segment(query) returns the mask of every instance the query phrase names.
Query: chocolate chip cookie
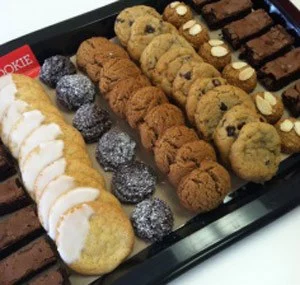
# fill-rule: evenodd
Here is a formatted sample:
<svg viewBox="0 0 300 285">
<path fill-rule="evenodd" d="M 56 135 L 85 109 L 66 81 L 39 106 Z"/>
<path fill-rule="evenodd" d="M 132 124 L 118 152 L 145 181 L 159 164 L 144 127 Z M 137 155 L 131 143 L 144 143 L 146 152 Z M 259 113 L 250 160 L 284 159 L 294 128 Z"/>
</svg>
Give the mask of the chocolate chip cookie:
<svg viewBox="0 0 300 285">
<path fill-rule="evenodd" d="M 173 82 L 172 89 L 172 96 L 179 105 L 183 107 L 185 106 L 189 90 L 194 81 L 199 78 L 204 78 L 219 77 L 220 75 L 219 71 L 215 69 L 212 65 L 203 62 L 195 61 L 189 61 L 181 66 Z"/>
<path fill-rule="evenodd" d="M 241 130 L 237 139 L 232 145 L 229 157 L 233 171 L 240 177 L 245 180 L 260 183 L 270 180 L 277 172 L 280 160 L 280 138 L 275 128 L 269 124 L 261 122 L 253 122 L 245 125 Z"/>
<path fill-rule="evenodd" d="M 185 105 L 186 112 L 189 122 L 193 125 L 195 125 L 195 118 L 194 118 L 197 107 L 198 102 L 202 96 L 208 92 L 210 90 L 218 86 L 224 85 L 228 84 L 226 80 L 220 77 L 213 77 L 211 78 L 197 78 L 192 84 L 189 89 L 186 101 L 186 107 Z"/>
<path fill-rule="evenodd" d="M 200 135 L 206 140 L 211 140 L 215 129 L 222 118 L 225 112 L 237 105 L 246 104 L 250 108 L 255 109 L 253 102 L 250 96 L 242 90 L 240 88 L 229 85 L 222 85 L 224 86 L 219 86 L 207 92 L 205 96 L 201 96 L 201 97 L 198 103 L 195 115 L 195 121 L 197 129 Z"/>
<path fill-rule="evenodd" d="M 119 40 L 123 46 L 127 46 L 127 44 L 130 38 L 131 32 L 131 28 L 135 21 L 137 19 L 146 15 L 151 15 L 159 19 L 161 18 L 161 15 L 153 8 L 148 6 L 142 5 L 135 5 L 137 6 L 130 7 L 123 10 L 119 14 L 116 19 L 114 26 L 114 30 Z"/>
</svg>

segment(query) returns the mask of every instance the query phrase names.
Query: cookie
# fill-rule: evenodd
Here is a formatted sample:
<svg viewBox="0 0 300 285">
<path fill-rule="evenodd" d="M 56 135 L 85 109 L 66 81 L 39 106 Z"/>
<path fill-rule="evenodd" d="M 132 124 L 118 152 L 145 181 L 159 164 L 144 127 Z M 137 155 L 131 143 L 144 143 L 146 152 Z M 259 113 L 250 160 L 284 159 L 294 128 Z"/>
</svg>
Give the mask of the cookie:
<svg viewBox="0 0 300 285">
<path fill-rule="evenodd" d="M 69 57 L 64 56 L 60 55 L 55 55 L 45 60 L 41 68 L 39 77 L 41 81 L 47 85 L 52 88 L 55 88 L 58 82 L 63 76 L 67 75 L 71 75 L 76 73 L 76 69 L 74 65 L 70 60 Z"/>
<path fill-rule="evenodd" d="M 86 143 L 91 143 L 95 142 L 106 132 L 111 128 L 112 124 L 109 114 L 106 110 L 102 109 L 99 105 L 95 104 L 85 104 L 78 109 L 75 114 L 73 118 L 73 125 L 82 135 Z"/>
<path fill-rule="evenodd" d="M 197 105 L 195 116 L 195 123 L 198 131 L 201 136 L 206 140 L 211 140 L 215 129 L 222 118 L 225 112 L 237 105 L 246 104 L 250 108 L 254 109 L 255 108 L 252 100 L 249 95 L 239 88 L 229 85 L 223 85 L 215 88 L 207 92 L 205 95 L 201 97 Z"/>
<path fill-rule="evenodd" d="M 139 76 L 141 73 L 140 69 L 130 60 L 125 58 L 113 58 L 115 59 L 110 59 L 104 63 L 102 69 L 100 70 L 99 85 L 100 92 L 105 96 L 108 92 L 112 90 L 115 85 L 121 80 Z"/>
<path fill-rule="evenodd" d="M 137 18 L 149 15 L 150 15 L 159 19 L 161 19 L 161 15 L 153 8 L 148 6 L 142 5 L 135 5 L 137 6 L 130 7 L 125 9 L 120 12 L 116 19 L 114 26 L 114 30 L 119 40 L 123 46 L 127 46 L 127 44 L 130 38 L 131 32 L 131 28 Z"/>
<path fill-rule="evenodd" d="M 77 65 L 83 72 L 87 73 L 89 77 L 92 81 L 96 83 L 99 81 L 100 71 L 104 63 L 108 60 L 114 58 L 128 58 L 128 54 L 123 48 L 116 44 L 103 37 L 92 37 L 82 42 L 79 47 L 76 54 L 76 61 Z"/>
<path fill-rule="evenodd" d="M 164 93 L 160 88 L 153 86 L 149 86 L 138 89 L 129 99 L 126 108 L 126 118 L 129 124 L 132 128 L 136 128 L 143 123 L 146 115 L 150 110 L 157 106 L 168 102 L 167 98 Z"/>
<path fill-rule="evenodd" d="M 144 50 L 141 56 L 140 60 L 141 68 L 148 78 L 152 79 L 152 75 L 159 59 L 168 51 L 174 48 L 178 47 L 182 47 L 190 49 L 191 51 L 195 51 L 191 46 L 183 37 L 176 34 L 161 34 L 163 35 L 156 36 L 148 45 Z"/>
<path fill-rule="evenodd" d="M 192 19 L 183 24 L 179 29 L 179 33 L 197 50 L 199 49 L 202 44 L 208 41 L 210 37 L 209 36 L 207 28 L 199 21 L 195 19 Z"/>
<path fill-rule="evenodd" d="M 131 252 L 134 244 L 134 235 L 131 224 L 123 210 L 116 206 L 99 201 L 95 201 L 77 205 L 69 210 L 61 217 L 57 230 L 57 240 L 56 240 L 58 251 L 64 262 L 74 271 L 86 275 L 102 275 L 115 269 L 120 263 L 124 261 Z M 74 221 L 79 221 L 79 223 L 74 223 Z M 76 231 L 76 237 L 73 236 Z"/>
<path fill-rule="evenodd" d="M 244 90 L 245 92 L 250 93 L 254 90 L 257 84 L 257 78 L 256 71 L 246 63 L 244 62 L 233 62 L 231 63 L 226 65 L 223 70 L 222 72 L 222 76 L 227 80 L 229 84 L 236 86 Z"/>
<path fill-rule="evenodd" d="M 277 122 L 275 126 L 280 137 L 281 141 L 281 150 L 282 152 L 291 154 L 292 153 L 299 153 L 300 151 L 300 121 L 294 118 L 290 117 L 291 118 L 282 119 L 278 122 Z"/>
<path fill-rule="evenodd" d="M 202 78 L 197 78 L 192 84 L 189 89 L 186 101 L 186 105 L 185 106 L 186 112 L 189 122 L 193 125 L 195 125 L 195 118 L 194 118 L 197 107 L 198 101 L 200 100 L 201 96 L 205 95 L 208 91 L 218 86 L 227 84 L 226 80 L 220 77 L 204 78 L 200 77 Z"/>
<path fill-rule="evenodd" d="M 259 122 L 253 122 L 245 125 L 241 130 L 237 139 L 232 145 L 229 157 L 232 169 L 238 176 L 245 180 L 260 183 L 270 180 L 277 172 L 280 160 L 280 138 L 275 128 L 270 124 Z"/>
<path fill-rule="evenodd" d="M 191 211 L 200 213 L 210 211 L 218 207 L 222 203 L 224 199 L 231 189 L 231 181 L 230 176 L 226 169 L 216 162 L 207 160 L 204 160 L 200 165 L 200 166 L 182 179 L 177 189 L 177 194 L 182 205 L 187 209 Z"/>
<path fill-rule="evenodd" d="M 106 97 L 108 98 L 110 108 L 111 108 L 113 112 L 119 116 L 121 118 L 125 118 L 125 114 L 128 101 L 131 96 L 139 89 L 150 85 L 149 81 L 144 75 L 140 74 L 140 75 L 126 79 L 121 80 L 115 85 L 111 91 L 107 93 Z"/>
<path fill-rule="evenodd" d="M 172 96 L 179 105 L 183 107 L 185 106 L 189 90 L 194 81 L 199 78 L 204 78 L 219 77 L 220 75 L 219 71 L 215 69 L 212 65 L 202 62 L 195 61 L 191 61 L 182 65 L 177 74 L 173 82 L 172 89 Z"/>
<path fill-rule="evenodd" d="M 177 152 L 180 147 L 186 143 L 198 140 L 197 135 L 194 130 L 189 128 L 185 126 L 175 126 L 166 130 L 163 134 L 158 140 L 155 145 L 154 152 L 154 156 L 157 167 L 159 168 L 162 173 L 168 174 L 170 169 L 170 165 L 174 162 Z"/>
<path fill-rule="evenodd" d="M 96 93 L 94 84 L 90 80 L 89 78 L 83 75 L 79 74 L 73 75 L 67 75 L 61 78 L 58 82 L 56 88 L 56 99 L 59 105 L 67 110 L 72 111 L 76 110 L 83 105 L 88 103 L 92 103 L 95 99 L 95 95 Z"/>
<path fill-rule="evenodd" d="M 129 163 L 133 160 L 135 156 L 136 142 L 131 139 L 127 133 L 121 131 L 117 128 L 113 128 L 103 135 L 100 139 L 97 145 L 96 152 L 96 158 L 99 164 L 103 167 L 105 171 L 116 171 L 120 165 Z"/>
<path fill-rule="evenodd" d="M 170 170 L 168 176 L 169 180 L 176 188 L 183 178 L 201 165 L 201 161 L 208 160 L 216 161 L 216 155 L 214 150 L 212 146 L 206 142 L 202 140 L 198 140 L 196 141 L 188 142 L 184 144 L 178 149 L 174 160 L 170 166 Z"/>
<path fill-rule="evenodd" d="M 282 116 L 284 112 L 284 107 L 281 98 L 277 97 L 271 93 L 266 91 L 264 92 L 259 92 L 253 95 L 253 99 L 255 103 L 258 112 L 265 118 L 267 122 L 271 124 L 275 124 Z"/>
<path fill-rule="evenodd" d="M 289 88 L 282 93 L 282 100 L 284 105 L 293 117 L 299 117 L 300 115 L 300 81 L 297 81 L 295 85 Z"/>
<path fill-rule="evenodd" d="M 152 80 L 155 85 L 159 85 L 164 91 L 167 95 L 171 95 L 173 82 L 179 70 L 184 63 L 191 62 L 202 62 L 202 60 L 194 51 L 187 48 L 178 47 L 172 49 L 167 52 L 159 59 L 157 63 L 154 71 L 152 75 Z"/>
<path fill-rule="evenodd" d="M 231 147 L 234 142 L 239 135 L 240 131 L 246 123 L 265 121 L 262 117 L 253 110 L 243 105 L 238 105 L 233 107 L 225 113 L 223 117 L 216 128 L 213 135 L 214 142 L 218 150 L 222 160 L 226 165 L 229 165 L 229 155 Z"/>
<path fill-rule="evenodd" d="M 113 175 L 111 184 L 112 186 L 112 192 L 121 202 L 134 204 L 140 202 L 145 199 L 152 195 L 155 189 L 157 178 L 152 168 L 148 166 L 141 162 L 136 161 L 129 164 L 123 165 L 119 167 L 117 171 Z"/>
<path fill-rule="evenodd" d="M 142 144 L 147 150 L 152 150 L 156 142 L 163 133 L 169 128 L 173 126 L 184 125 L 184 118 L 183 114 L 181 110 L 175 106 L 171 104 L 166 103 L 155 107 L 148 112 L 144 119 L 144 123 L 139 126 L 140 135 Z"/>
<path fill-rule="evenodd" d="M 161 34 L 172 33 L 177 34 L 178 32 L 176 28 L 171 24 L 151 15 L 145 15 L 145 16 L 137 18 L 131 28 L 131 33 L 130 38 L 127 44 L 127 48 L 128 52 L 133 59 L 139 60 L 142 53 L 146 47 L 152 40 L 155 37 Z"/>
<path fill-rule="evenodd" d="M 178 28 L 185 23 L 193 18 L 193 14 L 189 6 L 182 2 L 176 1 L 171 3 L 164 9 L 163 16 L 163 20 L 167 21 L 173 25 L 177 28 Z"/>
<path fill-rule="evenodd" d="M 201 57 L 202 57 L 204 61 L 212 65 L 217 69 L 220 71 L 228 64 L 231 62 L 231 53 L 229 47 L 221 40 L 212 39 L 207 42 L 203 44 L 200 48 L 198 52 Z"/>
<path fill-rule="evenodd" d="M 142 239 L 150 242 L 154 242 L 162 240 L 162 238 L 171 232 L 173 227 L 174 221 L 173 214 L 169 206 L 163 201 L 158 198 L 154 198 L 145 200 L 136 205 L 131 215 L 131 220 L 134 230 L 135 234 Z"/>
</svg>

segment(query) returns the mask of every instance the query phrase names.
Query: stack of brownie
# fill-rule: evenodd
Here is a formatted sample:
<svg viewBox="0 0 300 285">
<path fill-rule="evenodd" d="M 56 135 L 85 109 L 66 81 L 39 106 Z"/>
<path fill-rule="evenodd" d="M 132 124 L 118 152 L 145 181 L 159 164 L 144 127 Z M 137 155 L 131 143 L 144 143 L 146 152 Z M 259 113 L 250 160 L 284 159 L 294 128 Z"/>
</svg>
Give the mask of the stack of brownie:
<svg viewBox="0 0 300 285">
<path fill-rule="evenodd" d="M 300 77 L 300 48 L 293 48 L 294 38 L 280 25 L 276 25 L 267 12 L 262 9 L 252 11 L 252 2 L 249 0 L 193 0 L 194 6 L 202 15 L 211 29 L 215 29 L 222 28 L 222 32 L 224 37 L 231 45 L 235 49 L 240 49 L 241 53 L 239 57 L 245 60 L 257 70 L 260 81 L 268 90 L 277 91 L 296 79 Z"/>
<path fill-rule="evenodd" d="M 57 266 L 49 269 L 48 268 L 58 262 L 58 256 L 52 245 L 44 235 L 43 237 L 44 232 L 37 216 L 35 208 L 26 193 L 20 181 L 17 177 L 10 177 L 16 173 L 16 169 L 12 158 L 1 143 L 0 148 L 0 181 L 5 181 L 0 184 L 0 223 L 0 284 L 6 285 L 19 283 L 23 281 L 27 281 L 33 277 L 28 284 L 47 284 L 56 285 L 69 284 L 65 270 L 62 268 L 56 269 Z M 9 180 L 4 180 L 10 176 Z"/>
</svg>

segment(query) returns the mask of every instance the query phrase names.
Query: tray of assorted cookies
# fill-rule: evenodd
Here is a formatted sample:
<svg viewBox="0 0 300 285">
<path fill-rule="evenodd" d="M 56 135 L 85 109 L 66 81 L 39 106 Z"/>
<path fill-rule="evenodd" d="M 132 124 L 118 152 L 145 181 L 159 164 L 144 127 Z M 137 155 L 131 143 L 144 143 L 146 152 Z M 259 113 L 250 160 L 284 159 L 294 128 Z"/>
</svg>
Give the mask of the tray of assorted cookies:
<svg viewBox="0 0 300 285">
<path fill-rule="evenodd" d="M 299 12 L 289 1 L 223 0 L 195 0 L 184 2 L 134 0 L 115 3 L 17 39 L 0 47 L 0 180 L 0 284 L 162 284 L 299 205 L 300 161 L 300 83 Z"/>
</svg>

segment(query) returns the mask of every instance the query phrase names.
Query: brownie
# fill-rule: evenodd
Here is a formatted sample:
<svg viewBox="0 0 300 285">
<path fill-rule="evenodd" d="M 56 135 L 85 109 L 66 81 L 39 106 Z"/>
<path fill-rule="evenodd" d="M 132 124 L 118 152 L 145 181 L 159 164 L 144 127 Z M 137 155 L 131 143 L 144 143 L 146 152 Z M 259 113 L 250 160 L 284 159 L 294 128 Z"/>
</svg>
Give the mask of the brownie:
<svg viewBox="0 0 300 285">
<path fill-rule="evenodd" d="M 2 183 L 0 183 L 0 215 L 6 214 L 22 207 L 28 205 L 30 200 L 25 192 L 25 191 L 19 179 L 17 178 L 12 178 Z"/>
<path fill-rule="evenodd" d="M 5 285 L 16 284 L 28 277 L 31 276 L 45 268 L 45 267 L 54 263 L 57 259 L 55 251 L 51 247 L 49 243 L 45 238 L 41 238 L 31 243 L 7 257 L 0 261 L 0 284 Z"/>
<path fill-rule="evenodd" d="M 252 66 L 256 67 L 260 66 L 273 59 L 283 54 L 290 49 L 295 39 L 290 35 L 287 32 L 281 25 L 277 25 L 273 27 L 268 32 L 259 37 L 249 41 L 242 47 L 240 57 L 246 59 Z"/>
<path fill-rule="evenodd" d="M 293 49 L 287 53 L 285 55 L 267 63 L 262 67 L 258 71 L 258 76 L 261 82 L 268 90 L 272 91 L 276 91 L 282 88 L 294 80 L 298 79 L 300 75 L 300 47 Z"/>
<path fill-rule="evenodd" d="M 225 39 L 229 42 L 234 49 L 238 49 L 241 45 L 247 41 L 259 36 L 266 32 L 273 24 L 272 18 L 262 9 L 259 9 L 249 14 L 244 18 L 233 22 L 225 26 L 222 30 L 223 35 Z"/>
<path fill-rule="evenodd" d="M 300 116 L 300 81 L 297 81 L 295 85 L 291 87 L 284 91 L 282 95 L 282 99 L 283 103 L 288 110 L 291 114 L 292 116 L 296 118 Z"/>
<path fill-rule="evenodd" d="M 0 145 L 0 181 L 2 181 L 15 174 L 16 172 L 16 168 L 15 168 L 13 159 L 4 146 L 5 145 Z"/>
<path fill-rule="evenodd" d="M 207 4 L 214 3 L 212 2 L 216 2 L 219 0 L 192 0 L 193 7 L 198 13 L 202 13 L 201 12 L 202 7 L 206 5 Z"/>
<path fill-rule="evenodd" d="M 30 285 L 45 285 L 49 284 L 54 285 L 69 285 L 70 283 L 67 274 L 64 269 L 61 268 L 55 269 L 50 270 L 43 274 L 42 274 L 27 284 Z"/>
<path fill-rule="evenodd" d="M 26 242 L 26 238 L 31 238 L 36 236 L 43 231 L 35 210 L 33 206 L 28 206 L 8 216 L 4 219 L 0 221 L 0 255 L 9 248 L 14 246 L 21 242 Z"/>
<path fill-rule="evenodd" d="M 251 12 L 252 4 L 251 0 L 222 0 L 215 3 L 209 4 L 204 6 L 202 10 L 202 15 L 211 29 L 217 29 L 222 27 L 228 23 L 235 20 L 240 19 L 244 17 Z"/>
</svg>

